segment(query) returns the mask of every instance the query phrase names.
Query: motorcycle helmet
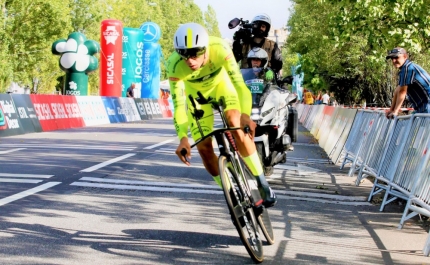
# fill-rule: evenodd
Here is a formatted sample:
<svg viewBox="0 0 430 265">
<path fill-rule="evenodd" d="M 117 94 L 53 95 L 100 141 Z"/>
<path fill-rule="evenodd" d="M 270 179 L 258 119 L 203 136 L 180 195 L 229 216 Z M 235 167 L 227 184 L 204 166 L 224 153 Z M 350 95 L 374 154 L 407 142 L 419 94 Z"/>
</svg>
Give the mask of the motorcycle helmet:
<svg viewBox="0 0 430 265">
<path fill-rule="evenodd" d="M 259 59 L 261 60 L 261 64 L 260 67 L 262 68 L 266 68 L 268 64 L 268 56 L 267 52 L 263 49 L 258 47 L 253 47 L 248 53 L 247 58 L 248 66 L 251 67 L 252 67 L 251 60 L 254 59 Z"/>
<path fill-rule="evenodd" d="M 173 43 L 174 41 L 174 47 L 176 51 L 179 55 L 185 59 L 192 57 L 196 57 L 204 54 L 206 50 L 209 43 L 209 36 L 205 28 L 199 24 L 195 23 L 187 23 L 180 26 L 175 33 Z"/>
<path fill-rule="evenodd" d="M 253 28 L 253 34 L 258 37 L 267 37 L 270 30 L 271 25 L 271 21 L 270 17 L 266 14 L 265 13 L 261 13 L 261 14 L 256 15 L 251 22 L 251 23 L 255 25 Z M 263 33 L 260 28 L 262 23 L 266 25 L 266 29 Z"/>
</svg>

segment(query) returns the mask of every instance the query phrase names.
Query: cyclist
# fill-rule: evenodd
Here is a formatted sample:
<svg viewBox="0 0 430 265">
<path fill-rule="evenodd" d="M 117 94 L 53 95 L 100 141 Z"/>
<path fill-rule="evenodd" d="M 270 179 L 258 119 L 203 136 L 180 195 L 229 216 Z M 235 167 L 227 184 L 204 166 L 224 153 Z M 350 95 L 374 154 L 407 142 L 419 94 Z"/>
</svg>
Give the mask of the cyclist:
<svg viewBox="0 0 430 265">
<path fill-rule="evenodd" d="M 229 126 L 236 127 L 249 125 L 252 134 L 247 135 L 241 130 L 232 131 L 239 152 L 257 180 L 258 186 L 266 207 L 274 206 L 277 199 L 264 176 L 262 166 L 253 141 L 253 134 L 256 126 L 249 117 L 252 106 L 251 94 L 244 82 L 230 47 L 225 41 L 220 38 L 209 36 L 205 28 L 197 23 L 187 23 L 180 26 L 175 33 L 173 42 L 175 50 L 168 59 L 167 70 L 174 107 L 174 123 L 180 142 L 175 153 L 183 163 L 190 165 L 191 150 L 187 134 L 189 126 L 192 136 L 195 141 L 201 137 L 193 117 L 185 105 L 187 101 L 188 109 L 192 108 L 191 104 L 186 98 L 190 95 L 196 97 L 199 90 L 206 98 L 211 97 L 217 100 L 223 97 L 226 104 L 225 115 Z M 196 146 L 206 169 L 213 177 L 214 181 L 221 186 L 220 174 L 218 167 L 218 160 L 212 145 L 212 139 L 208 138 Z M 205 117 L 200 120 L 201 127 L 205 135 L 212 131 L 214 120 L 213 111 L 210 105 L 200 105 L 196 102 L 198 108 L 204 111 Z M 184 147 L 188 153 L 185 158 L 180 152 Z"/>
</svg>

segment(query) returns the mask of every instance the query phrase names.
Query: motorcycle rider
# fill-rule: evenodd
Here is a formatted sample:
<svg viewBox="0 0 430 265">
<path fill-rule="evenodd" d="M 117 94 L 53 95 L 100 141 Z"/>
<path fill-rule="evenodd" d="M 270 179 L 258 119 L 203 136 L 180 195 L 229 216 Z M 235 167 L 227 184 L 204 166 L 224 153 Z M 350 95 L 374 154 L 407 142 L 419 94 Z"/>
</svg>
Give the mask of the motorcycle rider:
<svg viewBox="0 0 430 265">
<path fill-rule="evenodd" d="M 268 65 L 278 76 L 283 64 L 282 60 L 281 51 L 278 46 L 277 43 L 267 38 L 271 25 L 271 21 L 270 17 L 266 14 L 262 13 L 255 16 L 251 22 L 253 24 L 252 33 L 252 37 L 249 41 L 246 39 L 240 39 L 236 37 L 236 33 L 233 39 L 234 39 L 233 46 L 233 51 L 236 61 L 239 62 L 240 60 L 240 67 L 241 69 L 250 67 L 247 59 L 249 51 L 253 48 L 256 47 L 264 49 L 268 55 Z"/>
</svg>

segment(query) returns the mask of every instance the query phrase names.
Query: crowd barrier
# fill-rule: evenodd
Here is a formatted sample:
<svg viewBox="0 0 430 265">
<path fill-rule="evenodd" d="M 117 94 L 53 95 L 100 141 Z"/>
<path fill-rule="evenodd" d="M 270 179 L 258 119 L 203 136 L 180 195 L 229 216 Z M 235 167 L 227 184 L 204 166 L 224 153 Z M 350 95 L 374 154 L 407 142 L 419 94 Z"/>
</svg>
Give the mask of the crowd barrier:
<svg viewBox="0 0 430 265">
<path fill-rule="evenodd" d="M 75 96 L 23 94 L 0 94 L 0 137 L 30 133 L 65 129 L 124 122 L 131 122 L 151 119 L 155 118 L 172 117 L 173 109 L 172 104 L 166 99 L 156 99 L 134 98 L 91 96 Z"/>
<path fill-rule="evenodd" d="M 400 198 L 407 201 L 402 217 L 399 224 L 399 230 L 403 227 L 405 221 L 419 214 L 430 217 L 430 114 L 416 114 L 401 116 L 389 120 L 385 116 L 385 112 L 379 110 L 351 109 L 320 105 L 310 105 L 298 104 L 297 109 L 300 121 L 318 140 L 319 144 L 327 153 L 334 164 L 341 163 L 341 169 L 347 164 L 351 164 L 348 175 L 352 177 L 357 174 L 355 182 L 357 187 L 365 177 L 374 177 L 374 183 L 368 199 L 370 201 L 375 194 L 384 192 L 384 197 L 380 207 L 381 212 L 388 203 Z M 430 233 L 423 249 L 424 256 L 430 256 Z"/>
</svg>

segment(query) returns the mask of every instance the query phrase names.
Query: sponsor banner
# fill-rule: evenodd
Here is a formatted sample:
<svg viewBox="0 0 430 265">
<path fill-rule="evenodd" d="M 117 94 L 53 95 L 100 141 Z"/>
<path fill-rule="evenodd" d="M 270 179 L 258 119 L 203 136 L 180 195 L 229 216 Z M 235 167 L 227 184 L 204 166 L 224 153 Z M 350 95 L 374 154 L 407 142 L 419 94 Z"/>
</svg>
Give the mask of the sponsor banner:
<svg viewBox="0 0 430 265">
<path fill-rule="evenodd" d="M 0 94 L 0 137 L 5 136 L 9 136 L 13 135 L 24 134 L 25 132 L 19 118 L 19 116 L 12 99 L 9 94 Z"/>
<path fill-rule="evenodd" d="M 147 120 L 148 118 L 144 104 L 142 99 L 140 98 L 135 98 L 135 103 L 139 113 L 141 120 Z"/>
<path fill-rule="evenodd" d="M 82 118 L 74 96 L 45 95 L 37 95 L 31 94 L 30 98 L 33 104 L 36 114 L 38 118 L 43 131 L 49 131 L 61 129 L 84 127 L 84 123 Z"/>
<path fill-rule="evenodd" d="M 101 96 L 90 96 L 88 97 L 76 97 L 77 102 L 85 124 L 85 126 L 90 126 L 107 124 L 111 123 L 108 116 L 103 102 Z"/>
<path fill-rule="evenodd" d="M 150 102 L 150 100 L 145 98 L 142 98 L 142 102 L 145 108 L 147 116 L 148 116 L 148 119 L 153 119 L 154 117 L 153 111 L 149 102 Z"/>
<path fill-rule="evenodd" d="M 158 99 L 149 99 L 149 101 L 151 108 L 153 111 L 153 118 L 161 118 L 163 117 L 160 106 L 158 102 Z"/>
<path fill-rule="evenodd" d="M 134 98 L 119 98 L 118 100 L 126 118 L 126 122 L 135 121 L 139 121 L 141 120 L 137 107 L 135 103 Z"/>
<path fill-rule="evenodd" d="M 333 120 L 332 118 L 335 112 L 335 108 L 333 106 L 319 105 L 317 106 L 322 106 L 321 112 L 322 116 L 320 117 L 321 121 L 321 123 L 319 127 L 318 132 L 314 134 L 316 139 L 318 140 L 321 147 L 324 147 L 328 135 L 332 127 L 332 123 L 336 120 Z"/>
<path fill-rule="evenodd" d="M 120 112 L 121 107 L 120 107 L 118 99 L 115 97 L 102 97 L 102 100 L 108 116 L 110 123 L 116 123 L 125 122 L 125 115 L 121 114 L 119 114 Z"/>
<path fill-rule="evenodd" d="M 100 44 L 101 48 L 100 65 L 100 96 L 112 96 L 121 97 L 122 93 L 121 91 L 122 85 L 122 43 L 123 29 L 122 22 L 118 20 L 109 19 L 101 21 L 101 33 Z"/>
<path fill-rule="evenodd" d="M 144 43 L 143 52 L 142 77 L 141 98 L 146 98 L 155 99 L 159 98 L 160 80 L 160 76 L 161 70 L 160 66 L 161 50 L 161 46 L 157 43 L 161 36 L 161 31 L 159 25 L 153 22 L 144 22 L 140 27 L 143 33 L 143 39 Z"/>
<path fill-rule="evenodd" d="M 172 117 L 172 111 L 171 111 L 169 103 L 167 99 L 158 99 L 158 101 L 162 114 L 163 117 L 165 118 Z"/>
<path fill-rule="evenodd" d="M 134 98 L 141 98 L 142 63 L 143 65 L 143 39 L 144 35 L 142 30 L 135 28 L 127 28 L 127 27 L 123 29 L 122 48 L 122 97 L 126 97 L 126 92 L 133 82 L 135 84 L 134 93 Z"/>
<path fill-rule="evenodd" d="M 174 110 L 174 106 L 173 101 L 171 97 L 169 97 L 168 100 L 170 109 L 172 113 L 172 117 L 173 116 Z"/>
<path fill-rule="evenodd" d="M 42 131 L 42 128 L 36 114 L 34 107 L 28 94 L 11 94 L 14 104 L 20 119 L 21 124 L 25 133 L 40 132 Z"/>
<path fill-rule="evenodd" d="M 329 150 L 332 154 L 331 159 L 334 163 L 336 163 L 346 142 L 348 136 L 353 124 L 357 111 L 357 109 L 353 109 L 335 108 L 339 110 L 337 118 L 341 121 L 337 125 L 330 133 L 329 138 L 336 138 L 336 143 L 329 141 L 326 145 L 325 149 Z M 331 154 L 328 151 L 327 154 Z M 333 147 L 329 149 L 332 145 Z"/>
</svg>

